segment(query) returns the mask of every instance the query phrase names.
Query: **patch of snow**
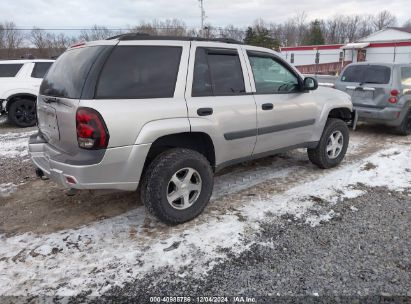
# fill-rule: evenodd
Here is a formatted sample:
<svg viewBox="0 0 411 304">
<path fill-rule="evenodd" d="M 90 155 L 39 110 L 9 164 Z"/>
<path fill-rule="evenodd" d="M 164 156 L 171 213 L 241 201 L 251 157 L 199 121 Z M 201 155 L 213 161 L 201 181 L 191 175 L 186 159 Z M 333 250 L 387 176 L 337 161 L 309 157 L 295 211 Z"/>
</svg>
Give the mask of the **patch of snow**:
<svg viewBox="0 0 411 304">
<path fill-rule="evenodd" d="M 335 210 L 330 210 L 330 211 L 324 214 L 318 215 L 320 216 L 311 215 L 306 218 L 305 223 L 310 225 L 311 227 L 315 227 L 321 224 L 322 223 L 330 221 L 336 214 L 334 211 Z"/>
<path fill-rule="evenodd" d="M 11 158 L 20 157 L 24 157 L 28 155 L 28 139 L 31 135 L 36 133 L 38 131 L 33 131 L 29 132 L 13 133 L 11 132 L 3 134 L 0 134 L 0 157 Z"/>
<path fill-rule="evenodd" d="M 17 185 L 16 185 L 12 183 L 2 183 L 4 184 L 0 184 L 0 197 L 5 197 L 9 196 L 14 192 L 17 190 Z"/>
<path fill-rule="evenodd" d="M 359 209 L 353 206 L 350 206 L 350 208 L 353 212 L 357 212 L 358 210 Z"/>
<path fill-rule="evenodd" d="M 34 294 L 67 296 L 77 294 L 85 290 L 92 289 L 92 295 L 101 294 L 113 286 L 122 284 L 165 266 L 175 269 L 176 273 L 184 276 L 187 271 L 200 276 L 227 257 L 227 252 L 238 254 L 247 249 L 242 242 L 244 236 L 257 232 L 261 222 L 267 219 L 266 214 L 269 212 L 275 215 L 290 214 L 300 218 L 316 203 L 306 198 L 314 195 L 329 202 L 342 197 L 351 198 L 363 194 L 352 186 L 360 182 L 369 186 L 386 186 L 395 191 L 409 187 L 411 180 L 411 174 L 404 174 L 404 170 L 411 170 L 411 145 L 399 145 L 355 163 L 344 163 L 337 168 L 325 171 L 309 182 L 303 182 L 283 192 L 273 194 L 267 199 L 253 198 L 243 206 L 236 206 L 236 210 L 247 220 L 242 220 L 235 214 L 228 211 L 224 214 L 210 210 L 197 219 L 189 223 L 175 227 L 167 227 L 147 216 L 144 209 L 140 207 L 124 214 L 85 226 L 44 235 L 34 235 L 30 233 L 9 237 L 0 234 L 0 295 L 21 295 Z M 331 211 L 315 219 L 307 220 L 310 225 L 331 219 L 334 215 Z M 368 161 L 378 165 L 376 169 L 371 171 L 361 170 L 361 166 Z M 280 170 L 279 176 L 299 169 L 298 165 L 289 165 L 289 169 Z M 223 195 L 228 187 L 220 185 Z M 226 181 L 237 178 L 228 174 Z M 267 172 L 268 168 L 264 169 L 260 172 Z M 219 177 L 221 183 L 225 178 Z"/>
</svg>

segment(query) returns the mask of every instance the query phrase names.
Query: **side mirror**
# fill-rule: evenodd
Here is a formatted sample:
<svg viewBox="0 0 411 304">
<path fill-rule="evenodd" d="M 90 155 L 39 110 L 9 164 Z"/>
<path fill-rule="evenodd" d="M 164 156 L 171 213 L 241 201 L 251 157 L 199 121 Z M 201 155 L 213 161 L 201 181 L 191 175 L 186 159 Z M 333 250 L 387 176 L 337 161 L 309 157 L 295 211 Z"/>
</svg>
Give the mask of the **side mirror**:
<svg viewBox="0 0 411 304">
<path fill-rule="evenodd" d="M 318 87 L 318 83 L 316 79 L 311 77 L 305 77 L 303 81 L 303 86 L 305 90 L 316 90 Z"/>
</svg>

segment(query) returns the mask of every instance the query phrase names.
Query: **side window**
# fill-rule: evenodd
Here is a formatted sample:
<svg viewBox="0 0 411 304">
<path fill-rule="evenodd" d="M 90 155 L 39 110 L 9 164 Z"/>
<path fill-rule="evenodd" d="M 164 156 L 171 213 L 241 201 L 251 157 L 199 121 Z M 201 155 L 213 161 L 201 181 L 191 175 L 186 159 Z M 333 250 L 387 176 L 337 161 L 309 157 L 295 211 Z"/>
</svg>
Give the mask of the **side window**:
<svg viewBox="0 0 411 304">
<path fill-rule="evenodd" d="M 266 56 L 260 56 L 249 54 L 249 58 L 253 73 L 256 89 L 257 94 L 269 94 L 290 93 L 298 91 L 299 87 L 299 82 L 297 77 L 288 69 L 281 63 L 275 60 L 274 58 Z"/>
<path fill-rule="evenodd" d="M 411 86 L 411 67 L 402 67 L 401 70 L 401 80 L 403 85 Z"/>
<path fill-rule="evenodd" d="M 192 95 L 193 97 L 206 96 L 216 96 L 237 95 L 241 95 L 245 93 L 245 87 L 241 63 L 238 54 L 236 50 L 216 49 L 197 48 L 196 53 L 193 78 Z"/>
<path fill-rule="evenodd" d="M 35 63 L 33 70 L 31 74 L 31 77 L 36 78 L 44 78 L 44 76 L 52 64 L 52 62 L 39 62 Z"/>
<path fill-rule="evenodd" d="M 15 77 L 23 65 L 24 64 L 0 64 L 0 77 Z"/>
<path fill-rule="evenodd" d="M 96 92 L 96 98 L 107 99 L 132 99 L 155 98 L 170 98 L 174 96 L 182 49 L 181 47 L 165 46 L 118 46 L 114 50 L 103 67 L 97 87 Z"/>
</svg>

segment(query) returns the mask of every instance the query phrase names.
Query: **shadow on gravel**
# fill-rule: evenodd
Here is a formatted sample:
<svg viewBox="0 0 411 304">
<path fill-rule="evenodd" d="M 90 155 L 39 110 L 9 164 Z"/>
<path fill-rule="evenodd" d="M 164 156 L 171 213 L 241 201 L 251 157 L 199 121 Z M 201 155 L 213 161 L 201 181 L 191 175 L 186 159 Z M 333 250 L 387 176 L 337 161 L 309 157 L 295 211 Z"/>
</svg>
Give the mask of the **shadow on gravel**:
<svg viewBox="0 0 411 304">
<path fill-rule="evenodd" d="M 355 131 L 353 132 L 358 132 L 375 137 L 374 136 L 382 135 L 385 136 L 393 136 L 393 138 L 397 137 L 400 138 L 404 138 L 404 136 L 398 134 L 395 128 L 379 124 L 367 123 L 363 122 L 359 122 Z"/>
</svg>

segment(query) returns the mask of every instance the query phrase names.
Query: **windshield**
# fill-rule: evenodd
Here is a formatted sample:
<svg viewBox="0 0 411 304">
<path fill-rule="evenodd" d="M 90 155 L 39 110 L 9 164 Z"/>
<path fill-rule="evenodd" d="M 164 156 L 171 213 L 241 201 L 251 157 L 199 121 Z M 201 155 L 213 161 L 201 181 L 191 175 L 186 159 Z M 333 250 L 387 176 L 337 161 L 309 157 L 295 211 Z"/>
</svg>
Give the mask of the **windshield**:
<svg viewBox="0 0 411 304">
<path fill-rule="evenodd" d="M 76 99 L 80 98 L 84 84 L 91 67 L 98 56 L 105 47 L 103 46 L 95 46 L 91 47 L 86 47 L 71 49 L 62 54 L 51 67 L 43 80 L 40 89 L 40 94 L 50 96 Z"/>
<path fill-rule="evenodd" d="M 344 72 L 341 78 L 341 82 L 355 82 L 362 83 L 383 84 L 387 84 L 390 82 L 391 68 L 386 66 L 374 65 L 354 65 L 348 67 Z"/>
</svg>

